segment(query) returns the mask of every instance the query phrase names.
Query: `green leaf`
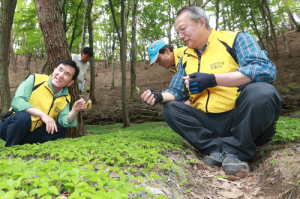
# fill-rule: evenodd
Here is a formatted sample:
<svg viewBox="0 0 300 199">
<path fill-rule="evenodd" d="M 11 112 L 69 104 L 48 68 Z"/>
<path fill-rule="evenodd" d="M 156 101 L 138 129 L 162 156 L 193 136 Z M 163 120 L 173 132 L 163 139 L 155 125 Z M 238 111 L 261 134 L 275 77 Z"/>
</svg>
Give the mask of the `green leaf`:
<svg viewBox="0 0 300 199">
<path fill-rule="evenodd" d="M 18 198 L 27 197 L 28 195 L 25 191 L 21 191 L 14 196 L 14 197 Z"/>
<path fill-rule="evenodd" d="M 48 195 L 44 196 L 40 199 L 52 199 L 52 196 Z"/>
<path fill-rule="evenodd" d="M 48 189 L 44 188 L 40 188 L 38 191 L 38 197 L 40 197 L 44 195 L 48 192 Z"/>
<path fill-rule="evenodd" d="M 12 198 L 19 192 L 16 190 L 11 190 L 5 193 L 5 198 Z"/>
<path fill-rule="evenodd" d="M 51 194 L 59 195 L 59 192 L 57 187 L 56 186 L 52 186 L 48 188 L 48 193 L 53 193 Z"/>
<path fill-rule="evenodd" d="M 32 196 L 38 193 L 39 189 L 34 189 L 30 191 L 29 196 Z"/>
<path fill-rule="evenodd" d="M 139 87 L 137 87 L 136 85 L 136 89 L 139 94 L 140 91 Z"/>
</svg>

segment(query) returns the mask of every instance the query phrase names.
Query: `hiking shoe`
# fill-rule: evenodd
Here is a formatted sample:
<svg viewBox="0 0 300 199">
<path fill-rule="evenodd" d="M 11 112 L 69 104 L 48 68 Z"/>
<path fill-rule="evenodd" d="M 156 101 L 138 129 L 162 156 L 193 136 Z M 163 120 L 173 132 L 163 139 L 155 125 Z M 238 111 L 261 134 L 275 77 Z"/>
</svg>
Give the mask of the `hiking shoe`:
<svg viewBox="0 0 300 199">
<path fill-rule="evenodd" d="M 222 168 L 226 175 L 235 175 L 241 171 L 242 169 L 246 169 L 244 170 L 249 171 L 249 167 L 247 162 L 242 162 L 244 161 L 239 160 L 237 155 L 234 155 L 227 152 L 225 152 L 225 156 L 222 164 Z"/>
<path fill-rule="evenodd" d="M 218 152 L 211 152 L 209 156 L 205 156 L 203 160 L 205 164 L 211 167 L 215 167 L 216 166 L 221 167 L 222 165 L 223 160 L 223 156 L 222 153 Z"/>
</svg>

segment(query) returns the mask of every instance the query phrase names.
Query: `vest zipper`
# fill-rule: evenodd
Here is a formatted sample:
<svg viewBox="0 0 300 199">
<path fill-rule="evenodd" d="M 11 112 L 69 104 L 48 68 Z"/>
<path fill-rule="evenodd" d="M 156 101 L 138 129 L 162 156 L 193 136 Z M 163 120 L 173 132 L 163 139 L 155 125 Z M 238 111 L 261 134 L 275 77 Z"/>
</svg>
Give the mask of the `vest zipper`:
<svg viewBox="0 0 300 199">
<path fill-rule="evenodd" d="M 199 57 L 198 55 L 198 74 L 200 71 L 200 66 L 201 56 Z"/>
<path fill-rule="evenodd" d="M 54 105 L 55 98 L 51 91 L 46 87 L 49 92 L 53 95 L 53 100 L 51 104 L 50 108 L 47 115 L 49 115 L 52 108 L 53 108 L 53 103 Z"/>
<path fill-rule="evenodd" d="M 209 90 L 207 88 L 208 95 L 206 105 L 206 109 L 207 113 L 209 113 L 208 110 L 208 105 L 210 94 Z"/>
</svg>

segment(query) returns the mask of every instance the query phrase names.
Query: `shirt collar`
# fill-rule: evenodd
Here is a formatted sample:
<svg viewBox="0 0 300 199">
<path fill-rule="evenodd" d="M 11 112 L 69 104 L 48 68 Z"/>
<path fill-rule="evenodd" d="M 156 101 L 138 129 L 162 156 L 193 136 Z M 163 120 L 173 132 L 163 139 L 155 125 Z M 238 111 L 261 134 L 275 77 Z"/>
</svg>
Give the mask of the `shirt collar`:
<svg viewBox="0 0 300 199">
<path fill-rule="evenodd" d="M 201 53 L 196 49 L 194 49 L 195 53 L 199 56 L 201 56 Z M 204 53 L 207 47 L 207 43 L 203 46 L 202 51 Z"/>
</svg>

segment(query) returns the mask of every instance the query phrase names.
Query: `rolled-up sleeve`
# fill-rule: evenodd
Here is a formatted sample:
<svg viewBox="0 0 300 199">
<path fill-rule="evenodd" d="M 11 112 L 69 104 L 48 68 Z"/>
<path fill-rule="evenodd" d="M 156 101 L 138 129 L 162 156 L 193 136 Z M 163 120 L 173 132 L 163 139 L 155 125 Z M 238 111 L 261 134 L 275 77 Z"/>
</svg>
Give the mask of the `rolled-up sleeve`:
<svg viewBox="0 0 300 199">
<path fill-rule="evenodd" d="M 59 124 L 64 127 L 66 128 L 69 127 L 76 127 L 77 123 L 77 119 L 75 116 L 75 118 L 71 123 L 70 125 L 68 122 L 68 117 L 70 112 L 69 105 L 70 104 L 67 104 L 64 109 L 60 112 L 58 119 Z"/>
<path fill-rule="evenodd" d="M 257 42 L 253 36 L 247 33 L 239 33 L 235 42 L 234 49 L 236 55 L 236 59 L 239 65 L 238 71 L 249 77 L 251 80 L 251 82 L 266 82 L 271 84 L 275 81 L 276 75 L 276 66 L 269 60 L 267 52 L 261 49 Z"/>
<path fill-rule="evenodd" d="M 186 74 L 182 66 L 182 59 L 180 59 L 178 67 L 177 72 L 173 77 L 173 78 L 170 84 L 168 89 L 165 90 L 161 93 L 168 93 L 172 94 L 175 98 L 176 101 L 180 101 L 180 102 L 184 100 L 185 96 L 184 87 L 184 80 L 182 77 L 186 76 Z"/>
<path fill-rule="evenodd" d="M 30 75 L 20 84 L 11 103 L 11 105 L 12 109 L 16 111 L 16 112 L 25 111 L 29 108 L 33 108 L 33 107 L 28 101 L 31 95 L 33 89 L 34 79 L 34 75 Z"/>
</svg>

